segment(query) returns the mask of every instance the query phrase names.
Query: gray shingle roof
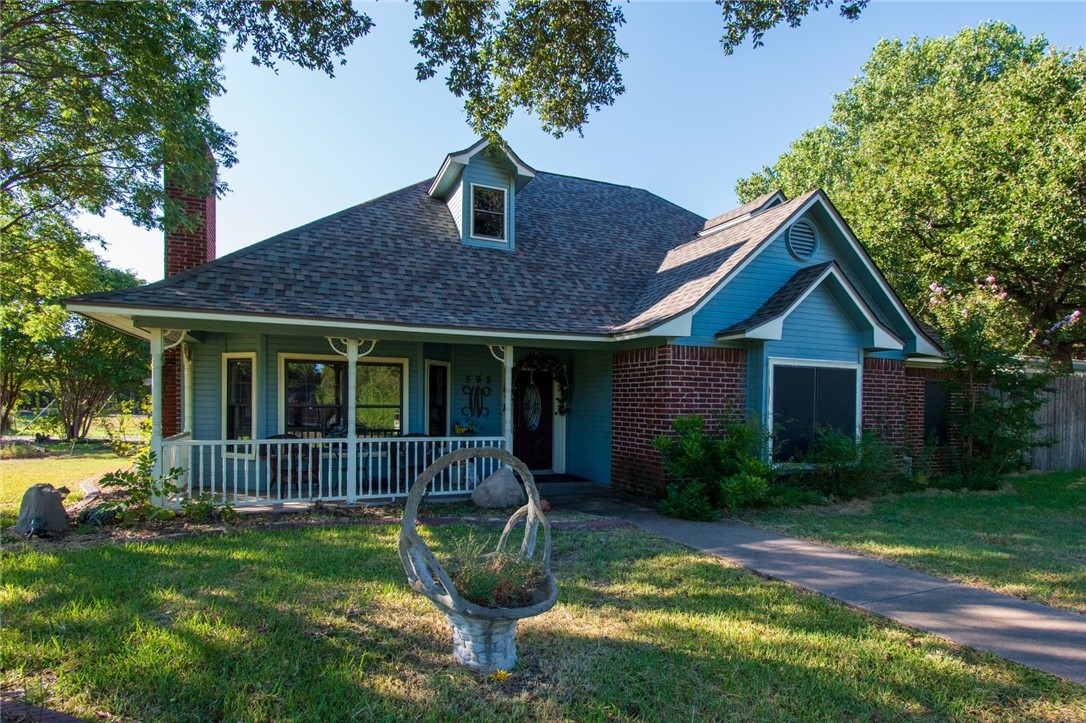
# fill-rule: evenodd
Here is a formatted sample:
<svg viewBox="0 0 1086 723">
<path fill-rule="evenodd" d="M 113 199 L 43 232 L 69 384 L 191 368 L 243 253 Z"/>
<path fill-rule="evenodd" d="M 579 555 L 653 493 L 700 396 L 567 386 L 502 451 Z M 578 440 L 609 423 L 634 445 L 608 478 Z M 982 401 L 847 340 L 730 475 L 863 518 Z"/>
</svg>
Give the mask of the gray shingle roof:
<svg viewBox="0 0 1086 723">
<path fill-rule="evenodd" d="M 784 198 L 780 190 L 774 190 L 715 217 L 708 219 L 704 224 L 704 229 L 709 229 L 758 210 L 771 199 L 779 194 Z"/>
<path fill-rule="evenodd" d="M 721 283 L 749 256 L 778 229 L 790 219 L 817 191 L 813 191 L 786 202 L 776 205 L 757 215 L 714 233 L 695 238 L 670 250 L 638 297 L 633 313 L 626 322 L 615 328 L 616 333 L 630 332 L 654 326 L 689 310 Z"/>
<path fill-rule="evenodd" d="M 793 303 L 809 290 L 827 268 L 836 265 L 832 260 L 801 269 L 784 284 L 751 316 L 719 332 L 717 337 L 725 337 L 751 330 L 775 319 L 784 314 Z"/>
<path fill-rule="evenodd" d="M 70 302 L 146 310 L 147 315 L 177 310 L 475 329 L 566 333 L 609 334 L 637 315 L 647 286 L 667 290 L 655 281 L 662 264 L 673 250 L 696 236 L 705 219 L 646 191 L 628 187 L 540 172 L 516 197 L 515 251 L 464 246 L 445 203 L 426 194 L 430 179 L 258 243 L 187 272 L 135 289 L 84 295 Z"/>
</svg>

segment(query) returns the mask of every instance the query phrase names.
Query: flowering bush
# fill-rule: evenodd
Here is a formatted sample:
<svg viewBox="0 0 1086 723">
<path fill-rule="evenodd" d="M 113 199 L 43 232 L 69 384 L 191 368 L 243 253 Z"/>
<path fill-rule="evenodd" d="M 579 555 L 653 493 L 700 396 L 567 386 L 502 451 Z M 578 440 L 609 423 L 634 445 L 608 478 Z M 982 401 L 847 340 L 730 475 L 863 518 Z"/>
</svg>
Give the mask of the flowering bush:
<svg viewBox="0 0 1086 723">
<path fill-rule="evenodd" d="M 1046 444 L 1033 438 L 1040 427 L 1033 418 L 1042 403 L 1041 393 L 1045 391 L 1052 374 L 1042 371 L 1027 371 L 1022 352 L 1035 341 L 1037 332 L 1016 330 L 1006 307 L 1008 294 L 994 276 L 989 276 L 970 289 L 953 290 L 936 283 L 931 284 L 927 315 L 940 332 L 945 354 L 949 390 L 954 400 L 948 412 L 949 420 L 960 436 L 960 473 L 969 486 L 989 486 L 997 475 L 1024 466 L 1026 453 L 1033 447 Z M 1076 312 L 1042 334 L 1053 334 L 1082 317 Z"/>
</svg>

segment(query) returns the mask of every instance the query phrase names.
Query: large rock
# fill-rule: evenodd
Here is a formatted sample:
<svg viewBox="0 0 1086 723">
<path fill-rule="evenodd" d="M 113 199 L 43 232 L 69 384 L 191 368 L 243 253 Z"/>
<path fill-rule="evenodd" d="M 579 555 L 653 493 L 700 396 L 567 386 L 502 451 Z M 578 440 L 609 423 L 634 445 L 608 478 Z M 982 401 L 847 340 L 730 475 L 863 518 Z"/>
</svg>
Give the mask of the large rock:
<svg viewBox="0 0 1086 723">
<path fill-rule="evenodd" d="M 49 532 L 62 532 L 70 529 L 70 524 L 62 502 L 64 496 L 50 484 L 37 484 L 32 486 L 25 492 L 21 502 L 20 511 L 16 528 L 18 533 L 27 535 L 31 530 L 31 523 L 36 517 L 41 519 L 39 529 Z"/>
<path fill-rule="evenodd" d="M 472 495 L 472 500 L 477 506 L 487 508 L 500 508 L 519 507 L 527 502 L 527 495 L 511 469 L 503 467 L 493 473 L 477 486 Z"/>
</svg>

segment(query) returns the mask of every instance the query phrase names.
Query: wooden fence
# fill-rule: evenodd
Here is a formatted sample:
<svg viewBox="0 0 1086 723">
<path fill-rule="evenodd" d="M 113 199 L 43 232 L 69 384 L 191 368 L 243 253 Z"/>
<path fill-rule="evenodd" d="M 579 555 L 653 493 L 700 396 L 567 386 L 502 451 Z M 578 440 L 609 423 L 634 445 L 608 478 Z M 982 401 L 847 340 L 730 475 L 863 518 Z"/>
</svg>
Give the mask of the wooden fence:
<svg viewBox="0 0 1086 723">
<path fill-rule="evenodd" d="M 1086 469 L 1086 373 L 1076 373 L 1056 378 L 1051 385 L 1052 391 L 1043 407 L 1038 411 L 1035 418 L 1044 427 L 1037 437 L 1042 438 L 1048 437 L 1055 442 L 1052 446 L 1033 449 L 1031 462 L 1033 467 L 1043 471 Z"/>
</svg>

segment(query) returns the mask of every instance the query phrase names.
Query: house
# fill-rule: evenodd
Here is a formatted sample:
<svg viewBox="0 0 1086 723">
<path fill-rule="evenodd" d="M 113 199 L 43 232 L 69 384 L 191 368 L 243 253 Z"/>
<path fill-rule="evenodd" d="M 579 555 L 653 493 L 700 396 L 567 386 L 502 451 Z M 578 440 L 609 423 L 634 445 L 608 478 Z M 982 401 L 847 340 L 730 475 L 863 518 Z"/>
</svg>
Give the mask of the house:
<svg viewBox="0 0 1086 723">
<path fill-rule="evenodd" d="M 180 467 L 189 488 L 228 496 L 237 504 L 316 498 L 351 502 L 405 494 L 414 475 L 439 453 L 464 446 L 496 445 L 511 450 L 534 470 L 570 474 L 646 495 L 659 491 L 664 479 L 652 441 L 680 413 L 713 414 L 733 404 L 782 425 L 773 457 L 784 460 L 801 448 L 813 423 L 849 431 L 878 426 L 893 443 L 920 445 L 940 390 L 931 382 L 941 349 L 909 314 L 825 194 L 816 190 L 791 200 L 775 192 L 713 218 L 703 218 L 644 190 L 534 170 L 512 152 L 480 142 L 446 157 L 434 177 L 215 259 L 214 200 L 177 196 L 201 223 L 194 231 L 166 234 L 166 279 L 134 289 L 83 295 L 67 302 L 70 309 L 151 341 L 155 448 L 164 467 Z M 463 494 L 488 468 L 453 469 L 440 479 L 434 494 Z"/>
</svg>

